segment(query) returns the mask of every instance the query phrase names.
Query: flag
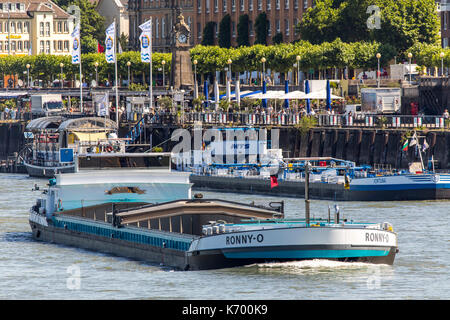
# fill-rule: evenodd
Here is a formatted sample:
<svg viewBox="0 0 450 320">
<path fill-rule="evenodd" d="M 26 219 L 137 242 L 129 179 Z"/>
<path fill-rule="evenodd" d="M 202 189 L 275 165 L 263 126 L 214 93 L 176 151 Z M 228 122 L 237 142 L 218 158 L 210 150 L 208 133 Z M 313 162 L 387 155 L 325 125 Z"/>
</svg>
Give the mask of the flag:
<svg viewBox="0 0 450 320">
<path fill-rule="evenodd" d="M 278 184 L 277 175 L 272 175 L 270 176 L 271 182 L 271 189 L 278 186 Z"/>
<path fill-rule="evenodd" d="M 97 105 L 97 112 L 98 116 L 109 116 L 109 94 L 107 91 L 105 94 L 101 95 L 96 95 L 95 98 L 95 102 Z"/>
<path fill-rule="evenodd" d="M 409 143 L 409 147 L 411 147 L 417 144 L 417 138 L 415 133 L 414 136 L 412 138 Z"/>
<path fill-rule="evenodd" d="M 408 139 L 406 139 L 402 147 L 402 151 L 405 151 L 405 153 L 408 149 Z"/>
<path fill-rule="evenodd" d="M 115 22 L 113 22 L 106 30 L 105 46 L 106 50 L 105 51 L 105 55 L 107 63 L 115 63 L 115 58 L 116 60 L 115 53 L 116 37 Z"/>
<path fill-rule="evenodd" d="M 426 140 L 425 139 L 422 147 L 422 152 L 425 152 L 429 147 L 429 146 Z"/>
<path fill-rule="evenodd" d="M 97 47 L 98 53 L 104 53 L 105 49 L 98 41 L 98 46 Z"/>
<path fill-rule="evenodd" d="M 149 63 L 151 62 L 152 50 L 152 19 L 149 20 L 138 27 L 142 30 L 141 36 L 140 34 L 141 56 L 141 61 L 145 63 Z"/>
<path fill-rule="evenodd" d="M 72 51 L 72 64 L 79 64 L 80 62 L 81 55 L 80 36 L 80 24 L 77 24 L 77 25 L 71 35 L 72 39 L 73 46 Z"/>
</svg>

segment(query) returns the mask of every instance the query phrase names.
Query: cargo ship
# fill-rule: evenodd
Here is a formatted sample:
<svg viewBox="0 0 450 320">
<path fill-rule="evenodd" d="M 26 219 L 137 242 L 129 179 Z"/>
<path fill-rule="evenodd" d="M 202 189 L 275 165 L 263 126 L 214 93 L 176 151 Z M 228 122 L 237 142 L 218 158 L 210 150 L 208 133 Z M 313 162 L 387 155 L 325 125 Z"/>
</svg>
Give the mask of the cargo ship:
<svg viewBox="0 0 450 320">
<path fill-rule="evenodd" d="M 92 170 L 94 162 L 101 159 L 79 159 L 86 169 L 73 173 L 57 174 L 50 182 L 48 188 L 31 209 L 29 221 L 34 239 L 104 252 L 183 270 L 204 270 L 239 266 L 262 262 L 302 260 L 307 259 L 329 259 L 343 261 L 361 261 L 373 263 L 393 264 L 397 249 L 397 236 L 390 223 L 359 223 L 340 219 L 338 210 L 332 219 L 309 219 L 309 203 L 305 201 L 305 219 L 285 219 L 283 201 L 264 204 L 247 204 L 218 199 L 204 199 L 199 194 L 192 196 L 189 175 L 170 171 L 170 154 L 146 154 L 146 159 L 139 170 L 137 153 L 134 159 L 120 160 L 120 154 L 109 160 L 110 168 Z M 131 166 L 113 166 L 130 162 Z"/>
</svg>

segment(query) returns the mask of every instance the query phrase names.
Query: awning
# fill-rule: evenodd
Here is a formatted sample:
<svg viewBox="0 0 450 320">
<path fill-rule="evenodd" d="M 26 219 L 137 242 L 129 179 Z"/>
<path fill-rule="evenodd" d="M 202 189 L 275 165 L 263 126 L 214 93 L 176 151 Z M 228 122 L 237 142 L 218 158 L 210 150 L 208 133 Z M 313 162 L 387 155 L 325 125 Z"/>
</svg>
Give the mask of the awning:
<svg viewBox="0 0 450 320">
<path fill-rule="evenodd" d="M 95 142 L 99 140 L 107 139 L 106 133 L 104 132 L 91 132 L 93 133 L 87 132 L 71 132 L 69 136 L 72 135 L 73 135 L 76 140 L 86 142 Z M 71 138 L 68 139 L 71 140 Z"/>
<path fill-rule="evenodd" d="M 327 94 L 326 90 L 320 90 L 322 91 L 317 91 L 306 94 L 303 99 L 316 99 L 323 100 L 327 99 Z M 331 99 L 344 99 L 344 98 L 331 94 Z"/>
</svg>

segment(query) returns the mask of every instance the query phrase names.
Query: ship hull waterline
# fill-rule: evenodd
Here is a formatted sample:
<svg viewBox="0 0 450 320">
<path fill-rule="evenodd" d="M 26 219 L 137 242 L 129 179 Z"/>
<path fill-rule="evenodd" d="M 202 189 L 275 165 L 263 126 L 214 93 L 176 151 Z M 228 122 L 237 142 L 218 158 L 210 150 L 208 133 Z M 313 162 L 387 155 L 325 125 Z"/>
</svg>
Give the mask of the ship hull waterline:
<svg viewBox="0 0 450 320">
<path fill-rule="evenodd" d="M 252 247 L 218 248 L 195 250 L 192 243 L 190 250 L 185 251 L 172 249 L 163 247 L 130 242 L 115 238 L 83 233 L 62 228 L 56 228 L 50 224 L 46 226 L 30 220 L 30 224 L 32 231 L 32 236 L 35 240 L 65 245 L 95 251 L 166 266 L 181 270 L 201 270 L 225 268 L 249 265 L 257 263 L 293 261 L 320 259 L 348 262 L 360 262 L 392 265 L 398 250 L 396 245 L 382 245 L 372 246 L 368 244 L 355 246 L 349 244 L 307 245 L 298 245 L 272 246 L 269 250 L 268 246 Z M 214 237 L 200 237 L 200 241 L 213 239 Z M 237 238 L 240 234 L 232 234 Z"/>
</svg>

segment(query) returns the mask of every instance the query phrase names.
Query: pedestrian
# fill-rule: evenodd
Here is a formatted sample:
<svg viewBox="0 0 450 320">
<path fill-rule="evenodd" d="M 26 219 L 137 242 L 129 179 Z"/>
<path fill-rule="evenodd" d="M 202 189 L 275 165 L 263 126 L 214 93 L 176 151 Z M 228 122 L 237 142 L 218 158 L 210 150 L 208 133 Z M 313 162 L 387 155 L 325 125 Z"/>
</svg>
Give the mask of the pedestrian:
<svg viewBox="0 0 450 320">
<path fill-rule="evenodd" d="M 450 115 L 449 114 L 448 109 L 445 109 L 443 115 L 444 118 L 447 119 L 448 119 Z"/>
</svg>

